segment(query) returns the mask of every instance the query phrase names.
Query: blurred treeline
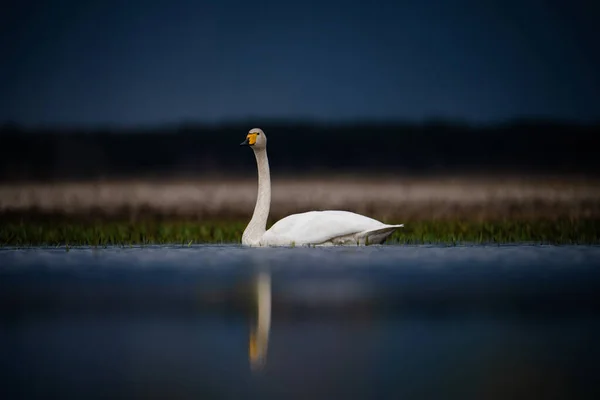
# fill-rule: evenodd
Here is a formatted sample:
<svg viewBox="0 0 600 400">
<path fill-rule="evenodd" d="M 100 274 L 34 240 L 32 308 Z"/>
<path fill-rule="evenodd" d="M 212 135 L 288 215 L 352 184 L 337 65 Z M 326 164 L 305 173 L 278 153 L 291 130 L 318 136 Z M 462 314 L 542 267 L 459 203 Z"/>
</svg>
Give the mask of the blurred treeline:
<svg viewBox="0 0 600 400">
<path fill-rule="evenodd" d="M 249 121 L 217 125 L 185 124 L 152 128 L 120 129 L 42 128 L 26 129 L 13 124 L 0 126 L 0 181 L 8 182 L 136 178 L 192 178 L 197 177 L 255 175 L 255 161 L 248 150 L 238 146 L 250 128 L 262 127 L 268 137 L 270 161 L 273 173 L 298 175 L 359 173 L 364 174 L 407 174 L 412 175 L 509 173 L 514 174 L 574 174 L 596 178 L 600 173 L 600 124 L 580 125 L 550 121 L 515 121 L 493 125 L 474 125 L 439 120 L 422 123 L 377 123 L 370 122 L 338 124 L 311 123 L 294 121 Z"/>
</svg>

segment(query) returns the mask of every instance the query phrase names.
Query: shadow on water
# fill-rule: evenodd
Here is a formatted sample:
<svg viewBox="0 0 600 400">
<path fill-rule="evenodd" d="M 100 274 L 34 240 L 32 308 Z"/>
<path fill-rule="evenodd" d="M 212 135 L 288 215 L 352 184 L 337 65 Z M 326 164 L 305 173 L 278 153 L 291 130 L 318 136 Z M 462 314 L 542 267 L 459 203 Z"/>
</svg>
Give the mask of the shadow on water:
<svg viewBox="0 0 600 400">
<path fill-rule="evenodd" d="M 1 398 L 411 398 L 597 398 L 600 392 L 595 373 L 600 354 L 600 302 L 595 295 L 600 287 L 600 247 L 504 246 L 483 247 L 377 246 L 366 248 L 300 249 L 246 249 L 235 246 L 198 246 L 194 247 L 147 247 L 141 248 L 0 250 L 0 368 L 2 373 Z"/>
</svg>

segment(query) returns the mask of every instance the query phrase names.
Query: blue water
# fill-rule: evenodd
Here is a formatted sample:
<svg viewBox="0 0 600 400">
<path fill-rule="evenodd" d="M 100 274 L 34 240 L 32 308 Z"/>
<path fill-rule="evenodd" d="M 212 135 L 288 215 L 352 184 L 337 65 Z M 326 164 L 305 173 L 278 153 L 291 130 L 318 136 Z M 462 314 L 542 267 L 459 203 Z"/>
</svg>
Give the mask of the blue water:
<svg viewBox="0 0 600 400">
<path fill-rule="evenodd" d="M 600 398 L 600 385 L 596 383 L 600 346 L 600 246 L 491 246 L 487 247 L 383 246 L 338 248 L 248 249 L 237 246 L 159 246 L 138 248 L 0 249 L 0 398 L 312 398 L 470 398 L 475 399 Z M 250 335 L 260 325 L 257 314 L 268 315 L 268 346 L 259 368 L 249 360 Z"/>
</svg>

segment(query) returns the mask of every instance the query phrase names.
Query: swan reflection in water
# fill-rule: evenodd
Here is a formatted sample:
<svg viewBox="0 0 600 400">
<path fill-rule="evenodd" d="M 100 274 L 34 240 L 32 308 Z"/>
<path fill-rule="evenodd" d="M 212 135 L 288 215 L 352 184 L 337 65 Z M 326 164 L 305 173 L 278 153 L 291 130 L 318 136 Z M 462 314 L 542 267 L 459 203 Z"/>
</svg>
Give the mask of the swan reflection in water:
<svg viewBox="0 0 600 400">
<path fill-rule="evenodd" d="M 250 365 L 253 370 L 259 370 L 263 368 L 266 362 L 267 353 L 271 318 L 271 278 L 269 272 L 259 272 L 255 280 L 254 287 L 255 292 L 253 298 L 257 302 L 253 305 L 257 308 L 256 319 L 256 323 L 251 326 L 249 341 L 249 357 Z"/>
</svg>

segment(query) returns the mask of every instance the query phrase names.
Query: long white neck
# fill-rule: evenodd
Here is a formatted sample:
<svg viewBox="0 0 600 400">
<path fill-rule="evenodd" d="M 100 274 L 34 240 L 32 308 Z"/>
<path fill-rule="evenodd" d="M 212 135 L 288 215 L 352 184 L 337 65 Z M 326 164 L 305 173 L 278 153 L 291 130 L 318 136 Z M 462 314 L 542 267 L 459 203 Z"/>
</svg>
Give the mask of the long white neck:
<svg viewBox="0 0 600 400">
<path fill-rule="evenodd" d="M 258 175 L 258 192 L 256 204 L 252 218 L 245 230 L 242 237 L 242 244 L 247 245 L 258 245 L 263 235 L 266 231 L 266 225 L 270 209 L 271 193 L 270 172 L 266 148 L 260 149 L 253 149 L 257 161 Z"/>
</svg>

